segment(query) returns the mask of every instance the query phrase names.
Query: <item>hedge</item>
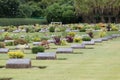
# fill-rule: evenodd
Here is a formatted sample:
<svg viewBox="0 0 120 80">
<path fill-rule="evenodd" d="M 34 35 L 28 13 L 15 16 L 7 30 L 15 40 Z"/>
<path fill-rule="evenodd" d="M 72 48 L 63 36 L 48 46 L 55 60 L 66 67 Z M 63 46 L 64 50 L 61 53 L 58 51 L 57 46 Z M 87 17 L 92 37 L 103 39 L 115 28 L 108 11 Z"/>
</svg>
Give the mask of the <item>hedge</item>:
<svg viewBox="0 0 120 80">
<path fill-rule="evenodd" d="M 41 19 L 27 18 L 0 18 L 0 26 L 4 26 L 15 25 L 13 26 L 25 25 L 38 24 L 46 24 L 47 22 L 47 20 L 45 19 Z"/>
</svg>

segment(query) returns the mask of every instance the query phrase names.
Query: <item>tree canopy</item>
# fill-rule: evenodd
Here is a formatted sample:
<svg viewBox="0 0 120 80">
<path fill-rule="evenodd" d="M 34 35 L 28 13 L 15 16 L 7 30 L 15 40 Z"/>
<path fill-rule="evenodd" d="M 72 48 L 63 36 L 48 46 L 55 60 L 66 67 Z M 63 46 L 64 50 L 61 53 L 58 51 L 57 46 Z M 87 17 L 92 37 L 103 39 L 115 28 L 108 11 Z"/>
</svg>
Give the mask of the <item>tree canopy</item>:
<svg viewBox="0 0 120 80">
<path fill-rule="evenodd" d="M 56 21 L 60 21 L 64 23 L 84 22 L 90 22 L 94 23 L 99 22 L 116 22 L 120 21 L 120 0 L 0 0 L 0 18 L 5 18 L 3 17 L 10 18 L 42 18 L 40 17 L 45 18 L 49 21 L 47 22 Z"/>
</svg>

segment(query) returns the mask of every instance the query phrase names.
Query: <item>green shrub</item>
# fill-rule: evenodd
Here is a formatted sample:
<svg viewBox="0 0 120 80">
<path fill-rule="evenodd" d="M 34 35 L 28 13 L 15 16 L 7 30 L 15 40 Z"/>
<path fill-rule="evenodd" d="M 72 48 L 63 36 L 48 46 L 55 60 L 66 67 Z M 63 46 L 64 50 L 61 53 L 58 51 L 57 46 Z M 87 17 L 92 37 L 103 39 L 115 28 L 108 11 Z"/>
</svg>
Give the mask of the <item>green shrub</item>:
<svg viewBox="0 0 120 80">
<path fill-rule="evenodd" d="M 14 42 L 6 42 L 6 44 L 5 42 L 6 46 L 14 46 Z"/>
<path fill-rule="evenodd" d="M 0 35 L 0 41 L 4 41 L 4 36 L 2 35 Z"/>
<path fill-rule="evenodd" d="M 82 27 L 79 31 L 81 32 L 85 32 L 86 31 L 86 27 Z"/>
<path fill-rule="evenodd" d="M 49 32 L 55 32 L 55 27 L 50 27 L 49 30 Z"/>
<path fill-rule="evenodd" d="M 100 31 L 99 33 L 99 37 L 105 37 L 106 36 L 106 32 L 104 31 Z"/>
<path fill-rule="evenodd" d="M 67 41 L 64 39 L 62 40 L 61 41 L 61 45 L 64 45 L 62 46 L 67 45 Z"/>
<path fill-rule="evenodd" d="M 38 37 L 34 37 L 32 40 L 35 42 L 39 42 L 41 39 Z"/>
<path fill-rule="evenodd" d="M 84 41 L 91 41 L 91 38 L 89 36 L 85 36 L 81 39 Z"/>
<path fill-rule="evenodd" d="M 77 34 L 74 32 L 69 32 L 68 34 L 69 36 L 73 37 Z"/>
<path fill-rule="evenodd" d="M 55 28 L 55 32 L 61 32 L 61 29 L 59 28 Z"/>
<path fill-rule="evenodd" d="M 26 26 L 26 30 L 27 34 L 28 32 L 32 33 L 35 32 L 35 28 L 34 30 L 33 26 L 28 26 L 27 28 Z"/>
<path fill-rule="evenodd" d="M 100 30 L 100 27 L 97 25 L 96 24 L 93 28 L 96 30 Z"/>
<path fill-rule="evenodd" d="M 111 31 L 118 31 L 118 27 L 116 27 L 116 26 L 112 24 L 111 27 Z"/>
<path fill-rule="evenodd" d="M 40 47 L 33 47 L 32 49 L 32 53 L 36 53 L 35 54 L 39 52 L 44 52 L 45 50 L 46 49 L 42 46 L 38 46 Z"/>
<path fill-rule="evenodd" d="M 28 43 L 31 42 L 31 38 L 28 34 L 27 36 L 26 34 L 25 39 Z"/>
<path fill-rule="evenodd" d="M 14 33 L 11 37 L 13 38 L 11 39 L 19 39 L 19 36 L 15 34 Z"/>
<path fill-rule="evenodd" d="M 21 25 L 25 25 L 38 24 L 42 24 L 47 23 L 46 19 L 40 19 L 26 18 L 1 18 L 0 21 L 0 26 L 6 26 L 13 25 L 17 26 Z"/>
<path fill-rule="evenodd" d="M 82 41 L 82 38 L 79 36 L 75 36 L 74 38 L 74 42 L 79 43 L 83 42 Z"/>
<path fill-rule="evenodd" d="M 44 40 L 48 40 L 50 38 L 46 37 L 41 37 L 41 41 Z"/>
<path fill-rule="evenodd" d="M 60 27 L 60 31 L 63 32 L 65 32 L 66 28 L 63 26 L 64 27 Z"/>
</svg>

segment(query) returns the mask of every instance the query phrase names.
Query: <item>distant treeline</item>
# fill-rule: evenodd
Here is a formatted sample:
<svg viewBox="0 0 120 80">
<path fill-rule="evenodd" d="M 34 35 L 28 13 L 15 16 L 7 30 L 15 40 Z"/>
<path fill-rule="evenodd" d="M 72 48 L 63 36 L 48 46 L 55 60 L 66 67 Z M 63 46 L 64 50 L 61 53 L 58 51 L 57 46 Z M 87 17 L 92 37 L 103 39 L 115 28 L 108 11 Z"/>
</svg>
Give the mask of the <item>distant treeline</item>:
<svg viewBox="0 0 120 80">
<path fill-rule="evenodd" d="M 0 0 L 0 18 L 44 18 L 49 22 L 59 22 L 57 21 L 64 23 L 76 23 L 81 22 L 94 23 L 103 22 L 107 23 L 111 22 L 116 23 L 120 22 L 120 0 Z"/>
</svg>

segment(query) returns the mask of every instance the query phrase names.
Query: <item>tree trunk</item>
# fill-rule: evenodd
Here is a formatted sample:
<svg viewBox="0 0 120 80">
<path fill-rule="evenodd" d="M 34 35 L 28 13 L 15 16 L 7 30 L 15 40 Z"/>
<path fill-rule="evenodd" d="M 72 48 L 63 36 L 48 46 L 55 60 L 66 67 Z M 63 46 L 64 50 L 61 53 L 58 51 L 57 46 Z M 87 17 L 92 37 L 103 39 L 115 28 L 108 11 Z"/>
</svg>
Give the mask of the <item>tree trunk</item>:
<svg viewBox="0 0 120 80">
<path fill-rule="evenodd" d="M 111 17 L 108 17 L 108 23 L 111 23 Z"/>
<path fill-rule="evenodd" d="M 118 23 L 118 19 L 119 18 L 115 17 L 115 23 Z"/>
<path fill-rule="evenodd" d="M 101 16 L 101 20 L 104 24 L 105 21 L 104 16 Z"/>
</svg>

